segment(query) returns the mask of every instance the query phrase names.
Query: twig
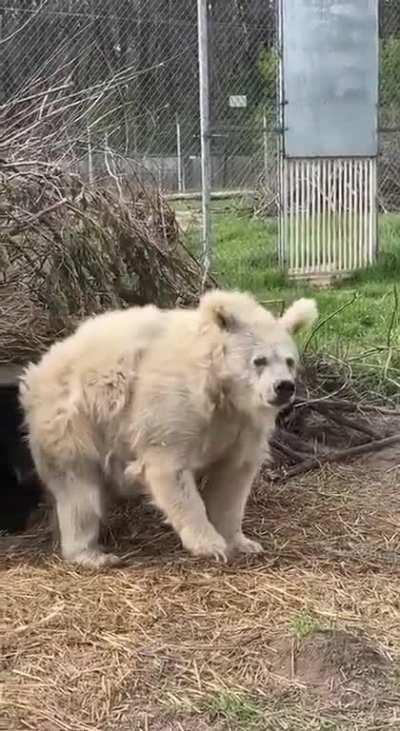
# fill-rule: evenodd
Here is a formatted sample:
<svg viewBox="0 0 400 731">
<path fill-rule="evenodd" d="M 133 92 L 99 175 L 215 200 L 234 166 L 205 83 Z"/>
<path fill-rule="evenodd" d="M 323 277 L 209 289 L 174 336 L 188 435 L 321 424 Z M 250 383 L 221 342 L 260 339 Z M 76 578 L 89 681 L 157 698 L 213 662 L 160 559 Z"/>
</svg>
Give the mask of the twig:
<svg viewBox="0 0 400 731">
<path fill-rule="evenodd" d="M 62 206 L 67 203 L 67 198 L 63 198 L 50 206 L 40 211 L 36 214 L 30 216 L 28 219 L 10 227 L 0 227 L 1 234 L 5 234 L 11 236 L 19 234 L 26 229 L 32 226 L 44 216 L 54 211 Z"/>
<path fill-rule="evenodd" d="M 321 406 L 317 404 L 314 404 L 310 407 L 321 413 L 327 413 L 329 418 L 331 419 L 341 426 L 347 427 L 354 430 L 365 434 L 370 438 L 375 439 L 379 439 L 379 435 L 376 431 L 365 425 L 354 421 L 354 420 L 346 418 L 346 417 L 339 413 L 333 408 L 325 408 L 325 404 L 321 409 Z"/>
<path fill-rule="evenodd" d="M 357 291 L 352 298 L 352 299 L 346 302 L 331 313 L 324 319 L 318 323 L 310 334 L 305 343 L 303 347 L 303 352 L 306 352 L 310 343 L 316 334 L 323 326 L 337 315 L 352 305 L 358 298 L 359 295 Z"/>
<path fill-rule="evenodd" d="M 297 462 L 303 462 L 305 458 L 308 458 L 308 454 L 301 452 L 296 451 L 278 439 L 274 438 L 270 442 L 271 447 L 281 452 L 292 459 L 293 459 Z"/>
<path fill-rule="evenodd" d="M 399 300 L 398 293 L 396 285 L 394 285 L 393 289 L 394 303 L 394 307 L 392 312 L 388 330 L 387 337 L 387 347 L 391 350 L 392 342 L 392 335 L 395 322 L 398 314 L 399 308 Z"/>
<path fill-rule="evenodd" d="M 377 412 L 382 415 L 397 417 L 400 417 L 400 410 L 381 407 L 377 405 L 358 403 L 345 399 L 339 399 L 322 397 L 306 400 L 296 400 L 294 404 L 297 408 L 306 407 L 311 407 L 315 404 L 324 408 L 326 404 L 326 409 L 333 409 L 331 408 L 343 409 L 351 411 L 368 412 Z"/>
<path fill-rule="evenodd" d="M 346 449 L 336 450 L 314 458 L 309 459 L 285 471 L 285 478 L 289 479 L 294 476 L 304 473 L 314 468 L 319 467 L 323 464 L 337 462 L 352 457 L 360 456 L 364 454 L 373 453 L 400 442 L 400 434 L 396 434 L 379 440 L 375 440 Z"/>
<path fill-rule="evenodd" d="M 297 452 L 315 453 L 314 447 L 307 442 L 298 437 L 294 434 L 285 429 L 277 428 L 275 435 L 275 439 L 280 443 L 288 444 Z"/>
<path fill-rule="evenodd" d="M 24 30 L 29 23 L 31 23 L 34 18 L 42 11 L 46 4 L 47 4 L 48 0 L 43 0 L 42 4 L 38 7 L 36 9 L 28 18 L 25 22 L 20 25 L 15 31 L 9 35 L 5 37 L 0 39 L 0 46 L 12 40 L 20 33 Z"/>
</svg>

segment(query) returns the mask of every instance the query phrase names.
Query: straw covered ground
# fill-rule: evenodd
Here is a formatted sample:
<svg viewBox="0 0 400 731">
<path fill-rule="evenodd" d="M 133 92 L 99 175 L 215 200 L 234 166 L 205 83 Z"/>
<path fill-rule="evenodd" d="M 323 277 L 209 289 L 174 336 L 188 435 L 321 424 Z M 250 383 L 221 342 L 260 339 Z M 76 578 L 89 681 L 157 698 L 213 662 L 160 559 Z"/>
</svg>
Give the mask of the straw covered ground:
<svg viewBox="0 0 400 731">
<path fill-rule="evenodd" d="M 52 551 L 47 519 L 18 538 L 0 538 L 0 547 L 1 727 L 10 731 L 33 729 L 43 731 L 129 731 L 136 729 L 159 731 L 201 731 L 235 729 L 309 730 L 313 729 L 400 729 L 400 614 L 399 569 L 400 547 L 400 461 L 397 449 L 363 457 L 363 461 L 331 466 L 292 479 L 274 482 L 262 477 L 253 494 L 246 521 L 247 532 L 263 542 L 266 555 L 223 565 L 187 558 L 170 530 L 162 524 L 157 514 L 139 499 L 117 506 L 110 520 L 109 540 L 130 556 L 125 567 L 101 573 L 78 570 L 61 562 Z"/>
</svg>

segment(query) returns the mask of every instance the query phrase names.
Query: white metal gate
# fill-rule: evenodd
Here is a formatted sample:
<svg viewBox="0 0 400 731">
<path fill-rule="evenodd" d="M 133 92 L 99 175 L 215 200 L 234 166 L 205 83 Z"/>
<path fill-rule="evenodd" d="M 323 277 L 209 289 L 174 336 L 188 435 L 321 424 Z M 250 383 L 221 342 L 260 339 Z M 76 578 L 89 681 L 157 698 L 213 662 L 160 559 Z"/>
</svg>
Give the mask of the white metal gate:
<svg viewBox="0 0 400 731">
<path fill-rule="evenodd" d="M 367 266 L 373 262 L 376 252 L 376 158 L 350 159 L 346 158 L 303 160 L 285 158 L 283 164 L 282 189 L 282 234 L 285 244 L 281 250 L 290 274 L 294 276 L 344 273 Z"/>
<path fill-rule="evenodd" d="M 281 262 L 291 276 L 302 277 L 342 274 L 364 267 L 373 262 L 377 249 L 376 205 L 378 72 L 378 0 L 281 0 L 280 10 L 281 60 L 281 80 L 280 87 L 282 138 L 280 188 L 280 230 L 279 253 Z"/>
</svg>

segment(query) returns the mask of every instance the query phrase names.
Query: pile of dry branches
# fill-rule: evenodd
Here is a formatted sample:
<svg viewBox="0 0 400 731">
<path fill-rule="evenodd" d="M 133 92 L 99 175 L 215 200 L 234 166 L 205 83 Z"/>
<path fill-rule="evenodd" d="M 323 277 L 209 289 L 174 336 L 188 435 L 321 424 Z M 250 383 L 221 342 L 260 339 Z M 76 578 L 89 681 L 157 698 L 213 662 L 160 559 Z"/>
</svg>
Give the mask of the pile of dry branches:
<svg viewBox="0 0 400 731">
<path fill-rule="evenodd" d="M 126 186 L 119 196 L 103 188 L 86 186 L 78 176 L 69 174 L 45 163 L 8 163 L 0 160 L 0 363 L 20 363 L 40 353 L 56 338 L 67 334 L 80 318 L 113 307 L 151 302 L 164 306 L 185 305 L 196 301 L 201 280 L 201 268 L 185 249 L 180 241 L 174 213 L 157 192 L 146 190 L 141 185 Z"/>
<path fill-rule="evenodd" d="M 326 463 L 339 462 L 369 454 L 400 444 L 400 409 L 386 406 L 383 396 L 374 398 L 370 391 L 363 392 L 359 382 L 343 374 L 332 358 L 322 353 L 304 353 L 303 366 L 297 389 L 298 396 L 292 407 L 280 415 L 271 444 L 272 449 L 273 469 L 265 468 L 269 479 L 287 479 L 319 467 Z"/>
</svg>

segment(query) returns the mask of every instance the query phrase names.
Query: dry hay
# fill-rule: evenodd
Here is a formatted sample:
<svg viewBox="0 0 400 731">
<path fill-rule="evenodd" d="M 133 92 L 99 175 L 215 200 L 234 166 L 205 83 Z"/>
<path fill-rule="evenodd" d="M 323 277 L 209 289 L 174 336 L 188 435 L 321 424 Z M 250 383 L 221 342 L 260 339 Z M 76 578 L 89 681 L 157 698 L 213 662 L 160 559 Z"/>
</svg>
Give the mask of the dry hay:
<svg viewBox="0 0 400 731">
<path fill-rule="evenodd" d="M 55 553 L 47 518 L 20 537 L 0 538 L 0 641 L 2 645 L 1 678 L 4 727 L 9 731 L 148 731 L 232 731 L 248 729 L 294 731 L 330 729 L 399 729 L 400 609 L 398 594 L 400 547 L 400 459 L 397 451 L 365 455 L 362 462 L 337 464 L 288 480 L 287 474 L 295 461 L 290 454 L 280 480 L 259 479 L 246 515 L 246 531 L 266 547 L 263 557 L 237 558 L 226 566 L 189 558 L 154 509 L 139 497 L 117 506 L 110 517 L 107 536 L 110 547 L 126 557 L 126 567 L 95 573 L 62 563 Z M 286 417 L 278 428 L 308 444 L 314 442 L 322 449 L 337 449 L 345 440 L 370 438 L 370 434 L 337 423 L 337 400 L 341 395 L 341 413 L 382 434 L 397 422 L 397 414 L 382 415 L 365 400 L 351 401 L 351 386 L 329 367 L 316 379 L 312 357 L 304 359 L 302 407 Z M 322 421 L 314 432 L 315 408 L 322 406 Z"/>
<path fill-rule="evenodd" d="M 118 506 L 111 517 L 109 541 L 122 553 L 129 553 L 129 566 L 101 573 L 80 570 L 62 563 L 52 552 L 48 529 L 42 525 L 19 537 L 0 539 L 0 625 L 4 727 L 11 731 L 30 729 L 45 731 L 109 731 L 187 729 L 232 729 L 287 729 L 294 730 L 330 728 L 356 729 L 399 728 L 400 694 L 396 677 L 400 660 L 400 612 L 398 588 L 400 549 L 400 494 L 398 488 L 400 469 L 398 460 L 386 465 L 338 465 L 280 485 L 259 481 L 246 516 L 246 531 L 265 545 L 265 556 L 234 560 L 226 566 L 186 557 L 175 536 L 148 504 L 138 499 Z M 318 653 L 311 638 L 326 630 L 346 632 L 358 643 L 359 660 L 349 673 L 347 651 L 338 640 L 336 658 L 326 663 L 326 651 Z M 307 676 L 282 668 L 288 648 L 294 647 L 293 663 L 310 656 L 307 643 L 313 643 L 313 667 Z M 316 689 L 315 672 L 325 676 Z M 280 647 L 281 670 L 277 656 Z"/>
<path fill-rule="evenodd" d="M 0 162 L 0 363 L 20 363 L 43 351 L 54 339 L 68 333 L 80 318 L 110 308 L 150 302 L 164 306 L 187 305 L 196 301 L 201 281 L 201 268 L 180 242 L 174 213 L 157 193 L 146 191 L 143 187 L 126 185 L 118 197 L 104 188 L 85 186 L 79 177 L 44 164 L 10 163 Z"/>
<path fill-rule="evenodd" d="M 345 443 L 374 441 L 375 434 L 387 434 L 398 422 L 398 414 L 361 398 L 354 402 L 353 387 L 328 363 L 315 374 L 313 356 L 306 356 L 298 407 L 282 419 L 275 436 L 274 453 L 282 461 L 273 483 L 266 468 L 255 489 L 246 516 L 246 531 L 266 547 L 264 557 L 238 558 L 226 566 L 187 557 L 175 536 L 149 504 L 138 498 L 115 507 L 108 524 L 107 541 L 111 549 L 126 557 L 126 567 L 98 573 L 73 568 L 57 559 L 47 517 L 21 537 L 0 538 L 0 640 L 4 646 L 0 681 L 3 685 L 5 727 L 10 731 L 28 728 L 43 731 L 195 731 L 223 731 L 240 729 L 303 730 L 399 728 L 400 613 L 398 586 L 400 552 L 400 460 L 397 451 L 365 454 L 363 463 L 344 462 L 289 479 L 288 474 L 300 462 L 281 445 L 311 446 L 315 454 L 334 452 Z M 346 416 L 358 426 L 339 423 Z"/>
</svg>

